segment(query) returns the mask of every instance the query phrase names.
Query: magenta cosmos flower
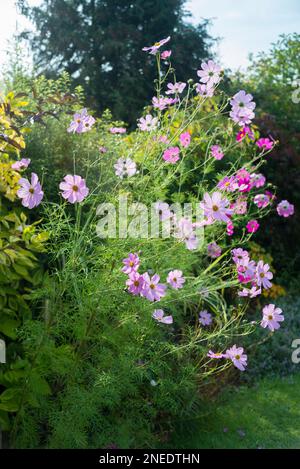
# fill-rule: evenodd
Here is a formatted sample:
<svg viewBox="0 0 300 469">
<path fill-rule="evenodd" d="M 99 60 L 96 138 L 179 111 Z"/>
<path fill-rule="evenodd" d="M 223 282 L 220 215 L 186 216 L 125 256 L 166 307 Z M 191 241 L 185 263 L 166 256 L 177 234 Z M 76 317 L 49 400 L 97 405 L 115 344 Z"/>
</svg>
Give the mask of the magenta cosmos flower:
<svg viewBox="0 0 300 469">
<path fill-rule="evenodd" d="M 159 283 L 161 277 L 157 274 L 153 275 L 150 279 L 150 277 L 148 273 L 144 273 L 143 275 L 144 281 L 143 290 L 142 288 L 141 294 L 150 301 L 158 301 L 163 297 L 165 296 L 166 286 L 166 285 Z"/>
<path fill-rule="evenodd" d="M 172 83 L 168 83 L 167 86 L 168 90 L 166 92 L 167 95 L 172 94 L 181 94 L 184 90 L 186 86 L 186 83 L 182 82 L 177 82 L 173 84 Z"/>
<path fill-rule="evenodd" d="M 167 282 L 172 288 L 176 289 L 180 289 L 182 288 L 184 283 L 185 283 L 185 279 L 183 276 L 183 272 L 180 270 L 176 270 L 169 272 L 169 273 L 167 277 Z"/>
<path fill-rule="evenodd" d="M 272 287 L 272 283 L 269 281 L 273 278 L 273 274 L 270 270 L 270 266 L 266 263 L 266 264 L 261 260 L 257 263 L 256 272 L 256 279 L 257 285 L 266 289 L 268 289 Z"/>
<path fill-rule="evenodd" d="M 288 217 L 294 214 L 294 205 L 290 203 L 286 200 L 282 200 L 277 206 L 277 211 L 278 215 L 285 217 Z"/>
<path fill-rule="evenodd" d="M 164 315 L 164 311 L 161 309 L 157 309 L 153 311 L 152 317 L 157 321 L 166 324 L 172 324 L 173 322 L 173 318 L 171 315 L 167 316 Z"/>
<path fill-rule="evenodd" d="M 169 42 L 171 38 L 169 35 L 168 37 L 159 41 L 155 42 L 152 46 L 146 47 L 145 46 L 142 50 L 146 52 L 148 52 L 153 55 L 154 55 L 159 51 L 160 47 Z"/>
<path fill-rule="evenodd" d="M 163 158 L 167 163 L 174 164 L 180 159 L 179 155 L 180 151 L 179 147 L 171 147 L 167 149 L 166 149 L 163 154 Z"/>
<path fill-rule="evenodd" d="M 92 116 L 88 115 L 86 107 L 80 111 L 76 113 L 73 115 L 73 119 L 68 129 L 67 130 L 70 134 L 70 132 L 77 133 L 84 133 L 90 130 L 94 123 L 95 123 L 95 119 Z"/>
<path fill-rule="evenodd" d="M 128 279 L 126 282 L 127 287 L 129 292 L 134 295 L 140 295 L 142 292 L 144 285 L 144 279 L 142 275 L 135 271 L 131 271 L 131 273 L 129 273 Z"/>
<path fill-rule="evenodd" d="M 217 258 L 221 255 L 222 251 L 221 247 L 215 242 L 212 242 L 207 245 L 207 252 L 209 257 L 213 258 Z"/>
<path fill-rule="evenodd" d="M 138 122 L 138 127 L 143 131 L 148 131 L 148 132 L 152 131 L 156 129 L 158 125 L 158 119 L 157 117 L 153 117 L 151 114 L 147 114 L 145 117 L 141 117 Z"/>
<path fill-rule="evenodd" d="M 82 202 L 85 199 L 89 192 L 89 189 L 87 188 L 85 180 L 81 176 L 75 175 L 68 175 L 64 177 L 64 181 L 61 182 L 59 186 L 62 192 L 62 197 L 72 203 Z"/>
<path fill-rule="evenodd" d="M 218 145 L 213 145 L 211 148 L 211 153 L 213 157 L 217 160 L 221 160 L 224 156 L 224 153 L 222 151 L 220 146 Z"/>
<path fill-rule="evenodd" d="M 220 80 L 221 68 L 218 64 L 211 60 L 207 61 L 209 62 L 202 62 L 201 67 L 201 69 L 197 71 L 197 74 L 200 79 L 201 84 L 202 83 L 207 84 L 207 86 L 212 86 L 218 84 Z"/>
<path fill-rule="evenodd" d="M 214 192 L 211 197 L 208 193 L 204 194 L 203 200 L 200 204 L 200 206 L 204 211 L 204 215 L 209 219 L 217 220 L 222 221 L 226 223 L 230 222 L 230 218 L 228 217 L 232 215 L 232 211 L 229 207 L 229 201 L 225 198 L 223 198 L 222 193 L 218 192 Z"/>
<path fill-rule="evenodd" d="M 256 144 L 259 148 L 268 151 L 266 150 L 271 150 L 273 148 L 274 142 L 268 138 L 260 138 L 256 143 Z"/>
<path fill-rule="evenodd" d="M 125 257 L 122 261 L 122 262 L 124 265 L 123 269 L 122 267 L 122 272 L 126 274 L 130 274 L 131 272 L 139 270 L 138 269 L 140 264 L 140 260 L 138 254 L 134 253 L 130 253 L 126 259 Z"/>
<path fill-rule="evenodd" d="M 260 225 L 257 220 L 251 220 L 247 223 L 246 228 L 249 234 L 250 233 L 254 233 L 258 230 Z"/>
<path fill-rule="evenodd" d="M 204 310 L 199 313 L 199 323 L 204 326 L 207 326 L 211 324 L 212 322 L 212 315 L 206 310 Z"/>
<path fill-rule="evenodd" d="M 284 317 L 282 314 L 282 310 L 279 308 L 275 308 L 277 307 L 273 304 L 269 304 L 263 308 L 263 317 L 261 322 L 261 326 L 264 328 L 268 328 L 272 331 L 276 330 L 280 328 L 280 322 L 284 321 Z"/>
<path fill-rule="evenodd" d="M 30 183 L 26 178 L 20 178 L 18 183 L 21 187 L 18 189 L 17 194 L 20 199 L 22 199 L 22 205 L 27 208 L 31 209 L 39 205 L 42 199 L 43 199 L 44 193 L 39 182 L 38 177 L 35 173 L 31 173 L 31 179 Z"/>
<path fill-rule="evenodd" d="M 32 160 L 23 158 L 21 160 L 17 161 L 11 165 L 11 168 L 14 170 L 19 171 L 27 168 Z"/>
<path fill-rule="evenodd" d="M 252 140 L 254 140 L 254 134 L 250 127 L 248 126 L 244 126 L 238 133 L 236 137 L 236 141 L 239 142 L 243 140 L 245 136 L 248 136 Z"/>
<path fill-rule="evenodd" d="M 244 354 L 244 350 L 243 347 L 238 347 L 234 344 L 232 347 L 227 350 L 226 351 L 226 358 L 230 359 L 236 368 L 237 368 L 242 371 L 244 371 L 247 365 L 247 356 L 248 355 Z"/>
<path fill-rule="evenodd" d="M 186 148 L 187 147 L 190 145 L 191 139 L 191 135 L 188 131 L 183 133 L 182 133 L 179 138 L 180 142 L 181 145 Z"/>
</svg>

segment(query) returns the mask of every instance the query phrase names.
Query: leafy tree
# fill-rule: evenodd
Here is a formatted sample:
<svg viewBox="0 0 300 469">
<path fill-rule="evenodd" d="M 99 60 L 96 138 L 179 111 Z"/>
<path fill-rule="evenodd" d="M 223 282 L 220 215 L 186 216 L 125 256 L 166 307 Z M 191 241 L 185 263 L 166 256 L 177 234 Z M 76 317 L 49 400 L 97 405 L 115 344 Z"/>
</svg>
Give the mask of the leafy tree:
<svg viewBox="0 0 300 469">
<path fill-rule="evenodd" d="M 153 82 L 155 75 L 152 58 L 146 55 L 141 49 L 168 35 L 172 36 L 171 46 L 176 51 L 172 58 L 172 65 L 176 68 L 178 80 L 185 80 L 194 74 L 201 60 L 207 58 L 213 41 L 208 32 L 209 21 L 205 20 L 196 26 L 186 21 L 190 15 L 184 9 L 185 0 L 134 0 L 128 3 L 121 0 L 44 0 L 40 7 L 29 7 L 25 0 L 18 0 L 22 13 L 32 20 L 36 28 L 35 32 L 24 32 L 23 36 L 30 40 L 38 69 L 49 76 L 65 70 L 71 74 L 77 84 L 84 85 L 90 100 L 89 104 L 100 110 L 110 108 L 116 117 L 133 123 L 152 94 Z"/>
</svg>

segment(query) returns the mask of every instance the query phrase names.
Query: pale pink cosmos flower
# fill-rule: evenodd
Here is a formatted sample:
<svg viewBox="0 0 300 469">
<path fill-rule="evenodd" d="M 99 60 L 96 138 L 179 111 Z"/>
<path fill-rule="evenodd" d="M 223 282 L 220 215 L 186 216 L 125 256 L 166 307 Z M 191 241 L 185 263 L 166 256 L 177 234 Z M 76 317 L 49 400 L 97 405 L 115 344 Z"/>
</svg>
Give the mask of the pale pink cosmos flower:
<svg viewBox="0 0 300 469">
<path fill-rule="evenodd" d="M 138 269 L 140 264 L 140 260 L 138 254 L 134 253 L 130 253 L 126 259 L 125 257 L 122 261 L 122 262 L 124 265 L 123 269 L 122 267 L 122 272 L 126 274 L 130 274 L 131 272 L 139 270 Z"/>
<path fill-rule="evenodd" d="M 236 93 L 230 101 L 231 107 L 240 109 L 247 108 L 252 110 L 254 109 L 256 105 L 253 101 L 253 97 L 250 93 L 246 93 L 244 90 L 240 90 L 240 91 Z"/>
<path fill-rule="evenodd" d="M 194 224 L 189 220 L 186 218 L 182 218 L 176 222 L 176 229 L 175 236 L 181 240 L 182 241 L 184 241 L 188 250 L 193 250 L 197 249 L 199 244 L 199 240 L 196 235 L 195 230 Z"/>
<path fill-rule="evenodd" d="M 180 270 L 176 270 L 169 272 L 169 273 L 167 277 L 167 282 L 172 288 L 176 289 L 180 289 L 182 288 L 184 283 L 185 283 L 185 279 L 183 276 L 183 272 Z"/>
<path fill-rule="evenodd" d="M 263 288 L 268 289 L 272 287 L 272 283 L 269 281 L 273 278 L 273 274 L 270 270 L 270 266 L 266 263 L 266 264 L 261 260 L 257 263 L 256 272 L 256 281 L 258 286 L 262 286 Z"/>
<path fill-rule="evenodd" d="M 166 149 L 163 154 L 163 158 L 167 163 L 174 164 L 180 159 L 179 155 L 180 151 L 179 147 L 171 147 L 167 149 Z"/>
<path fill-rule="evenodd" d="M 226 350 L 226 354 L 225 357 L 231 360 L 235 367 L 242 371 L 244 371 L 247 365 L 247 356 L 248 355 L 244 354 L 244 350 L 243 347 L 238 347 L 234 344 L 232 347 Z"/>
<path fill-rule="evenodd" d="M 209 358 L 218 359 L 226 358 L 226 355 L 220 352 L 214 352 L 211 350 L 210 349 L 207 355 Z"/>
<path fill-rule="evenodd" d="M 11 165 L 11 168 L 14 170 L 19 171 L 27 168 L 29 165 L 31 161 L 31 159 L 27 159 L 23 158 L 21 160 L 17 161 Z"/>
<path fill-rule="evenodd" d="M 181 145 L 186 148 L 190 145 L 191 139 L 191 135 L 188 131 L 183 133 L 182 133 L 179 138 L 180 142 Z"/>
<path fill-rule="evenodd" d="M 213 61 L 209 60 L 208 62 L 202 62 L 201 67 L 201 69 L 197 71 L 197 74 L 200 79 L 200 82 L 206 84 L 210 86 L 218 84 L 221 78 L 221 67 Z"/>
<path fill-rule="evenodd" d="M 138 122 L 138 126 L 141 131 L 146 131 L 150 132 L 156 129 L 158 125 L 158 119 L 157 117 L 153 117 L 151 114 L 147 114 L 145 117 L 141 117 Z"/>
<path fill-rule="evenodd" d="M 252 189 L 254 187 L 259 188 L 264 186 L 266 182 L 266 179 L 264 175 L 260 173 L 258 174 L 255 173 L 251 174 L 251 185 Z"/>
<path fill-rule="evenodd" d="M 250 124 L 255 115 L 253 111 L 256 105 L 253 101 L 253 97 L 251 94 L 247 94 L 244 90 L 240 90 L 239 92 L 234 95 L 230 102 L 232 108 L 230 114 L 230 116 L 234 122 L 244 127 L 246 124 Z"/>
<path fill-rule="evenodd" d="M 209 257 L 214 258 L 218 258 L 222 254 L 222 250 L 220 246 L 215 242 L 212 242 L 207 245 L 207 252 Z"/>
<path fill-rule="evenodd" d="M 258 208 L 265 208 L 269 205 L 270 201 L 270 197 L 266 194 L 257 194 L 254 198 L 254 204 L 256 204 Z"/>
<path fill-rule="evenodd" d="M 122 179 L 125 177 L 131 177 L 138 173 L 137 169 L 136 164 L 131 158 L 119 158 L 114 166 L 115 170 L 115 174 Z"/>
<path fill-rule="evenodd" d="M 170 208 L 169 204 L 161 201 L 157 201 L 154 206 L 155 210 L 159 215 L 160 222 L 161 221 L 163 221 L 168 220 L 173 217 L 173 213 L 170 209 Z"/>
<path fill-rule="evenodd" d="M 240 283 L 245 283 L 254 282 L 255 284 L 256 278 L 256 271 L 257 267 L 255 261 L 251 260 L 247 262 L 249 263 L 243 264 L 238 264 L 237 267 L 238 275 L 238 279 Z"/>
<path fill-rule="evenodd" d="M 249 234 L 250 233 L 254 233 L 258 230 L 260 225 L 257 220 L 251 220 L 247 223 L 246 228 Z"/>
<path fill-rule="evenodd" d="M 208 193 L 204 194 L 202 203 L 201 201 L 199 206 L 203 209 L 205 217 L 210 218 L 214 220 L 222 221 L 226 223 L 230 222 L 230 218 L 228 218 L 232 215 L 232 211 L 229 207 L 229 201 L 225 198 L 223 198 L 222 192 L 214 192 L 211 197 Z"/>
<path fill-rule="evenodd" d="M 279 216 L 288 217 L 294 214 L 294 205 L 288 202 L 287 200 L 282 200 L 277 206 L 277 212 Z"/>
<path fill-rule="evenodd" d="M 220 146 L 218 145 L 214 145 L 212 146 L 211 147 L 211 153 L 213 157 L 217 160 L 221 160 L 224 156 L 224 153 L 222 151 Z"/>
<path fill-rule="evenodd" d="M 274 145 L 274 142 L 268 138 L 259 138 L 261 139 L 257 140 L 256 144 L 259 148 L 267 151 L 272 149 Z"/>
<path fill-rule="evenodd" d="M 39 182 L 38 177 L 35 173 L 31 173 L 31 179 L 30 181 L 25 178 L 21 178 L 17 181 L 20 186 L 17 192 L 18 197 L 20 198 L 23 206 L 31 209 L 39 205 L 44 195 L 41 185 Z"/>
<path fill-rule="evenodd" d="M 231 251 L 231 252 L 233 260 L 237 265 L 246 265 L 249 263 L 250 259 L 248 251 L 244 250 L 241 248 L 236 248 Z"/>
<path fill-rule="evenodd" d="M 172 52 L 171 50 L 166 50 L 161 53 L 161 58 L 164 60 L 168 59 L 171 56 Z"/>
<path fill-rule="evenodd" d="M 212 322 L 212 315 L 206 310 L 201 310 L 199 314 L 199 323 L 204 326 L 207 326 L 211 324 Z"/>
<path fill-rule="evenodd" d="M 229 176 L 225 176 L 222 180 L 221 179 L 217 185 L 217 186 L 219 189 L 224 190 L 228 192 L 233 192 L 238 188 L 238 184 L 234 176 L 228 177 Z"/>
<path fill-rule="evenodd" d="M 134 295 L 140 295 L 142 292 L 144 285 L 144 277 L 138 273 L 138 272 L 134 270 L 130 272 L 127 280 L 126 283 L 129 292 Z"/>
<path fill-rule="evenodd" d="M 153 311 L 152 317 L 157 321 L 166 324 L 171 324 L 173 323 L 173 319 L 172 315 L 166 316 L 164 315 L 164 311 L 161 309 L 157 309 Z"/>
<path fill-rule="evenodd" d="M 238 292 L 238 296 L 243 297 L 255 298 L 257 296 L 261 294 L 261 288 L 259 288 L 254 285 L 251 289 L 245 288 L 242 290 Z"/>
<path fill-rule="evenodd" d="M 172 104 L 173 104 L 179 101 L 178 100 L 177 98 L 159 97 L 153 97 L 152 100 L 153 107 L 158 109 L 162 111 Z"/>
<path fill-rule="evenodd" d="M 111 127 L 109 130 L 111 134 L 122 134 L 126 133 L 126 128 L 122 127 Z"/>
<path fill-rule="evenodd" d="M 233 210 L 235 214 L 242 215 L 246 213 L 247 211 L 247 199 L 243 196 L 239 197 L 238 197 L 236 201 L 231 207 Z"/>
<path fill-rule="evenodd" d="M 148 273 L 143 273 L 144 283 L 143 288 L 140 294 L 149 300 L 150 301 L 159 301 L 163 296 L 164 298 L 165 294 L 167 286 L 163 284 L 159 283 L 161 277 L 157 274 L 153 275 L 150 279 L 150 277 Z"/>
<path fill-rule="evenodd" d="M 75 175 L 68 175 L 64 177 L 64 179 L 59 186 L 62 192 L 62 197 L 72 203 L 82 202 L 89 192 L 89 189 L 87 188 L 85 180 L 81 176 Z"/>
<path fill-rule="evenodd" d="M 107 148 L 103 146 L 99 146 L 98 151 L 99 149 L 99 152 L 103 154 L 107 152 Z"/>
<path fill-rule="evenodd" d="M 271 331 L 278 330 L 280 327 L 280 322 L 284 321 L 284 317 L 282 314 L 282 310 L 274 305 L 275 304 L 268 304 L 270 305 L 266 305 L 263 309 L 263 317 L 261 322 L 261 326 L 264 328 L 268 327 Z"/>
<path fill-rule="evenodd" d="M 87 109 L 85 108 L 80 111 L 76 113 L 73 115 L 73 119 L 68 129 L 67 130 L 70 134 L 70 132 L 77 133 L 84 133 L 90 130 L 93 125 L 96 121 L 95 120 L 92 116 L 88 115 Z"/>
<path fill-rule="evenodd" d="M 161 40 L 156 42 L 151 46 L 142 48 L 142 51 L 148 52 L 153 55 L 155 55 L 163 45 L 169 42 L 171 38 L 169 35 L 167 38 L 161 39 Z"/>
<path fill-rule="evenodd" d="M 167 95 L 172 94 L 181 94 L 184 90 L 186 86 L 186 83 L 182 82 L 177 82 L 173 84 L 172 83 L 168 83 L 167 86 L 168 90 L 166 92 Z"/>
<path fill-rule="evenodd" d="M 214 90 L 213 86 L 208 86 L 205 84 L 198 83 L 196 87 L 196 92 L 201 96 L 205 98 L 208 97 L 213 97 L 214 93 Z"/>
</svg>

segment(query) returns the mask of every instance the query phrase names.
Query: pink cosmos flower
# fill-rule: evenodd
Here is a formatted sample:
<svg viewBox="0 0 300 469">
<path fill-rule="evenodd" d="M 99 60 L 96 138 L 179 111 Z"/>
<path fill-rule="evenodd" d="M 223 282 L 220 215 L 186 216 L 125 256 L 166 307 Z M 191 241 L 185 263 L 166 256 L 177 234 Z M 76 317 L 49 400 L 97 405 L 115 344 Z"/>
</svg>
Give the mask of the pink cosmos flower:
<svg viewBox="0 0 300 469">
<path fill-rule="evenodd" d="M 217 258 L 222 254 L 222 250 L 220 246 L 215 242 L 212 242 L 208 244 L 207 247 L 208 256 L 212 258 Z"/>
<path fill-rule="evenodd" d="M 181 240 L 184 241 L 188 250 L 193 250 L 197 249 L 199 244 L 199 240 L 196 235 L 195 230 L 194 224 L 189 220 L 186 218 L 181 218 L 176 224 L 176 229 L 175 236 Z"/>
<path fill-rule="evenodd" d="M 172 324 L 173 322 L 173 318 L 171 315 L 167 316 L 164 315 L 164 311 L 161 309 L 157 309 L 153 311 L 152 317 L 157 321 L 166 324 Z"/>
<path fill-rule="evenodd" d="M 214 94 L 214 90 L 213 86 L 208 86 L 205 84 L 198 83 L 196 87 L 196 91 L 200 96 L 205 97 L 212 97 Z"/>
<path fill-rule="evenodd" d="M 44 193 L 39 182 L 38 177 L 35 173 L 31 173 L 31 179 L 30 183 L 26 178 L 21 178 L 17 181 L 20 186 L 17 192 L 18 197 L 22 200 L 22 205 L 27 208 L 31 209 L 39 205 L 42 199 L 43 199 Z"/>
<path fill-rule="evenodd" d="M 224 190 L 228 192 L 232 192 L 236 190 L 238 188 L 238 184 L 236 181 L 235 177 L 231 176 L 232 177 L 225 176 L 222 180 L 221 179 L 217 185 L 217 186 L 219 189 Z"/>
<path fill-rule="evenodd" d="M 234 223 L 233 225 L 232 221 L 229 221 L 227 224 L 226 228 L 226 232 L 228 236 L 233 236 L 234 232 Z"/>
<path fill-rule="evenodd" d="M 244 250 L 241 248 L 236 248 L 231 251 L 231 252 L 233 260 L 237 265 L 246 265 L 249 263 L 250 259 L 248 251 Z"/>
<path fill-rule="evenodd" d="M 172 104 L 173 104 L 179 101 L 177 100 L 179 99 L 175 98 L 162 97 L 156 98 L 158 97 L 153 97 L 152 100 L 153 107 L 158 109 L 162 111 Z"/>
<path fill-rule="evenodd" d="M 272 287 L 272 283 L 270 281 L 273 277 L 273 275 L 268 264 L 263 264 L 265 263 L 261 260 L 257 263 L 256 272 L 256 281 L 258 286 L 262 286 L 263 288 L 268 289 Z"/>
<path fill-rule="evenodd" d="M 144 277 L 134 270 L 129 273 L 128 279 L 126 282 L 127 287 L 129 292 L 134 295 L 139 295 L 141 294 L 144 287 Z"/>
<path fill-rule="evenodd" d="M 254 139 L 254 134 L 250 127 L 248 126 L 244 126 L 238 133 L 235 140 L 239 142 L 243 140 L 246 135 L 252 140 Z"/>
<path fill-rule="evenodd" d="M 93 125 L 96 121 L 95 120 L 92 116 L 88 115 L 86 107 L 79 112 L 75 113 L 73 116 L 73 120 L 67 130 L 70 134 L 70 132 L 77 133 L 84 133 L 90 130 Z"/>
<path fill-rule="evenodd" d="M 153 116 L 149 114 L 148 113 L 145 117 L 141 117 L 138 122 L 138 127 L 143 131 L 148 131 L 148 132 L 152 131 L 156 129 L 158 124 L 158 118 Z"/>
<path fill-rule="evenodd" d="M 230 359 L 233 362 L 234 366 L 238 368 L 239 370 L 244 371 L 247 365 L 247 356 L 248 355 L 244 354 L 244 350 L 243 347 L 238 347 L 234 344 L 232 347 L 226 350 L 226 358 Z"/>
<path fill-rule="evenodd" d="M 199 313 L 199 323 L 204 326 L 207 326 L 211 324 L 212 322 L 212 315 L 206 310 L 204 310 Z"/>
<path fill-rule="evenodd" d="M 144 283 L 143 288 L 141 292 L 142 296 L 146 297 L 149 301 L 158 301 L 163 297 L 165 296 L 166 289 L 166 285 L 159 283 L 160 279 L 160 276 L 156 274 L 154 275 L 150 278 L 149 274 L 147 273 L 143 273 Z"/>
<path fill-rule="evenodd" d="M 294 214 L 294 205 L 288 202 L 287 200 L 282 200 L 277 206 L 277 212 L 279 216 L 288 217 Z"/>
<path fill-rule="evenodd" d="M 243 297 L 247 297 L 254 298 L 257 296 L 261 294 L 261 288 L 257 288 L 256 286 L 253 286 L 251 289 L 245 288 L 242 290 L 238 292 L 238 296 Z"/>
<path fill-rule="evenodd" d="M 101 146 L 98 148 L 99 152 L 103 154 L 107 152 L 107 148 L 103 146 Z"/>
<path fill-rule="evenodd" d="M 184 283 L 185 283 L 185 279 L 181 270 L 176 270 L 169 272 L 169 273 L 167 277 L 167 283 L 171 285 L 172 288 L 176 289 L 180 289 L 182 288 Z"/>
<path fill-rule="evenodd" d="M 218 145 L 214 145 L 212 146 L 211 147 L 211 153 L 213 157 L 217 160 L 221 160 L 224 156 L 224 153 L 222 151 L 220 146 Z"/>
<path fill-rule="evenodd" d="M 243 196 L 237 198 L 236 202 L 232 204 L 231 208 L 232 208 L 235 214 L 242 215 L 246 213 L 247 213 L 247 199 Z"/>
<path fill-rule="evenodd" d="M 171 147 L 167 149 L 166 149 L 163 154 L 163 159 L 167 162 L 171 164 L 175 164 L 180 158 L 179 155 L 180 151 L 179 147 Z"/>
<path fill-rule="evenodd" d="M 145 47 L 141 50 L 144 51 L 148 52 L 153 55 L 154 55 L 159 51 L 160 47 L 164 45 L 165 44 L 170 41 L 171 37 L 169 35 L 168 37 L 159 41 L 155 42 L 152 46 L 146 47 Z"/>
<path fill-rule="evenodd" d="M 73 175 L 68 175 L 64 177 L 64 181 L 61 182 L 59 186 L 62 192 L 62 197 L 67 200 L 71 203 L 82 202 L 89 192 L 89 190 L 86 186 L 85 180 L 80 176 L 76 175 L 72 176 Z"/>
<path fill-rule="evenodd" d="M 259 138 L 261 139 L 257 140 L 256 144 L 260 149 L 267 150 L 271 150 L 273 148 L 274 142 L 268 138 Z"/>
<path fill-rule="evenodd" d="M 171 50 L 166 50 L 161 53 L 161 58 L 164 60 L 168 59 L 171 56 L 172 52 Z"/>
<path fill-rule="evenodd" d="M 253 101 L 253 97 L 251 94 L 247 94 L 243 89 L 233 96 L 230 102 L 232 109 L 230 113 L 230 116 L 234 122 L 240 124 L 238 125 L 244 126 L 251 123 L 251 121 L 255 116 L 253 111 L 256 105 Z"/>
<path fill-rule="evenodd" d="M 168 220 L 173 217 L 173 213 L 170 209 L 170 208 L 169 204 L 164 202 L 158 201 L 155 205 L 154 207 L 159 216 L 160 221 L 163 221 Z"/>
<path fill-rule="evenodd" d="M 277 307 L 273 304 L 269 304 L 263 308 L 263 317 L 261 322 L 261 326 L 264 328 L 268 327 L 271 331 L 272 331 L 276 330 L 280 328 L 280 322 L 284 321 L 284 317 L 282 314 L 282 310 L 279 308 L 275 308 Z"/>
<path fill-rule="evenodd" d="M 17 161 L 11 165 L 11 168 L 14 170 L 19 171 L 27 168 L 32 160 L 23 158 L 21 160 Z"/>
<path fill-rule="evenodd" d="M 210 60 L 206 63 L 207 62 L 202 62 L 201 67 L 201 69 L 197 71 L 197 74 L 200 79 L 200 82 L 209 85 L 207 86 L 211 86 L 217 84 L 218 84 L 221 78 L 220 76 L 221 74 L 221 67 L 211 60 Z"/>
<path fill-rule="evenodd" d="M 126 133 L 126 128 L 120 127 L 111 127 L 109 130 L 111 134 L 122 134 Z"/>
<path fill-rule="evenodd" d="M 255 261 L 251 260 L 245 264 L 241 264 L 237 265 L 238 277 L 238 279 L 240 283 L 244 283 L 255 282 L 256 278 L 256 269 L 257 267 Z"/>
<path fill-rule="evenodd" d="M 180 140 L 180 144 L 185 148 L 189 146 L 191 141 L 191 135 L 188 131 L 183 133 L 182 133 L 179 138 Z"/>
<path fill-rule="evenodd" d="M 270 201 L 270 197 L 266 194 L 257 194 L 254 198 L 254 205 L 255 203 L 258 207 L 259 208 L 265 208 L 269 205 Z"/>
<path fill-rule="evenodd" d="M 242 168 L 243 169 L 238 170 L 236 174 L 236 179 L 239 187 L 239 191 L 242 192 L 249 192 L 251 188 L 251 177 L 250 173 L 246 170 Z"/>
<path fill-rule="evenodd" d="M 138 173 L 137 169 L 136 164 L 132 159 L 128 158 L 124 159 L 125 158 L 119 158 L 114 166 L 115 170 L 115 174 L 122 179 L 125 177 L 131 177 Z"/>
<path fill-rule="evenodd" d="M 219 352 L 214 352 L 210 350 L 207 355 L 209 358 L 218 359 L 226 358 L 226 355 Z"/>
<path fill-rule="evenodd" d="M 177 82 L 173 84 L 172 83 L 168 83 L 167 86 L 168 90 L 166 92 L 167 95 L 172 94 L 181 94 L 185 88 L 186 87 L 186 83 L 182 82 Z"/>
<path fill-rule="evenodd" d="M 254 187 L 259 188 L 265 185 L 266 181 L 266 179 L 264 175 L 262 174 L 258 174 L 255 173 L 251 174 L 251 185 L 252 189 Z"/>
<path fill-rule="evenodd" d="M 223 197 L 221 192 L 214 192 L 211 197 L 208 193 L 204 194 L 203 200 L 200 204 L 200 206 L 204 211 L 204 215 L 209 219 L 218 220 L 227 223 L 231 220 L 229 217 L 232 215 L 232 209 L 228 208 L 229 202 L 226 198 Z"/>
<path fill-rule="evenodd" d="M 122 272 L 126 274 L 129 274 L 138 270 L 140 264 L 140 260 L 138 254 L 134 253 L 130 253 L 128 257 L 123 259 L 122 262 L 124 265 L 123 269 L 122 267 Z"/>
<path fill-rule="evenodd" d="M 254 233 L 258 230 L 260 225 L 257 220 L 251 220 L 247 223 L 246 228 L 249 234 L 250 233 Z"/>
</svg>

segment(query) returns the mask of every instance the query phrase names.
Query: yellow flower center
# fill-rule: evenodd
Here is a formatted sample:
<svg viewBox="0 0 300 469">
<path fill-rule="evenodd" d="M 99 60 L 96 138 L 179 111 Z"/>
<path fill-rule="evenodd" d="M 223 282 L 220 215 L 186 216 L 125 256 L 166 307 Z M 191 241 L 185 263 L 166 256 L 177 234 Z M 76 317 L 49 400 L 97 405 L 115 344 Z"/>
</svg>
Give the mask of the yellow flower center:
<svg viewBox="0 0 300 469">
<path fill-rule="evenodd" d="M 215 212 L 219 210 L 218 206 L 217 205 L 213 205 L 212 208 L 214 212 L 215 210 Z"/>
<path fill-rule="evenodd" d="M 73 185 L 72 188 L 73 191 L 76 192 L 79 190 L 77 185 Z"/>
</svg>

